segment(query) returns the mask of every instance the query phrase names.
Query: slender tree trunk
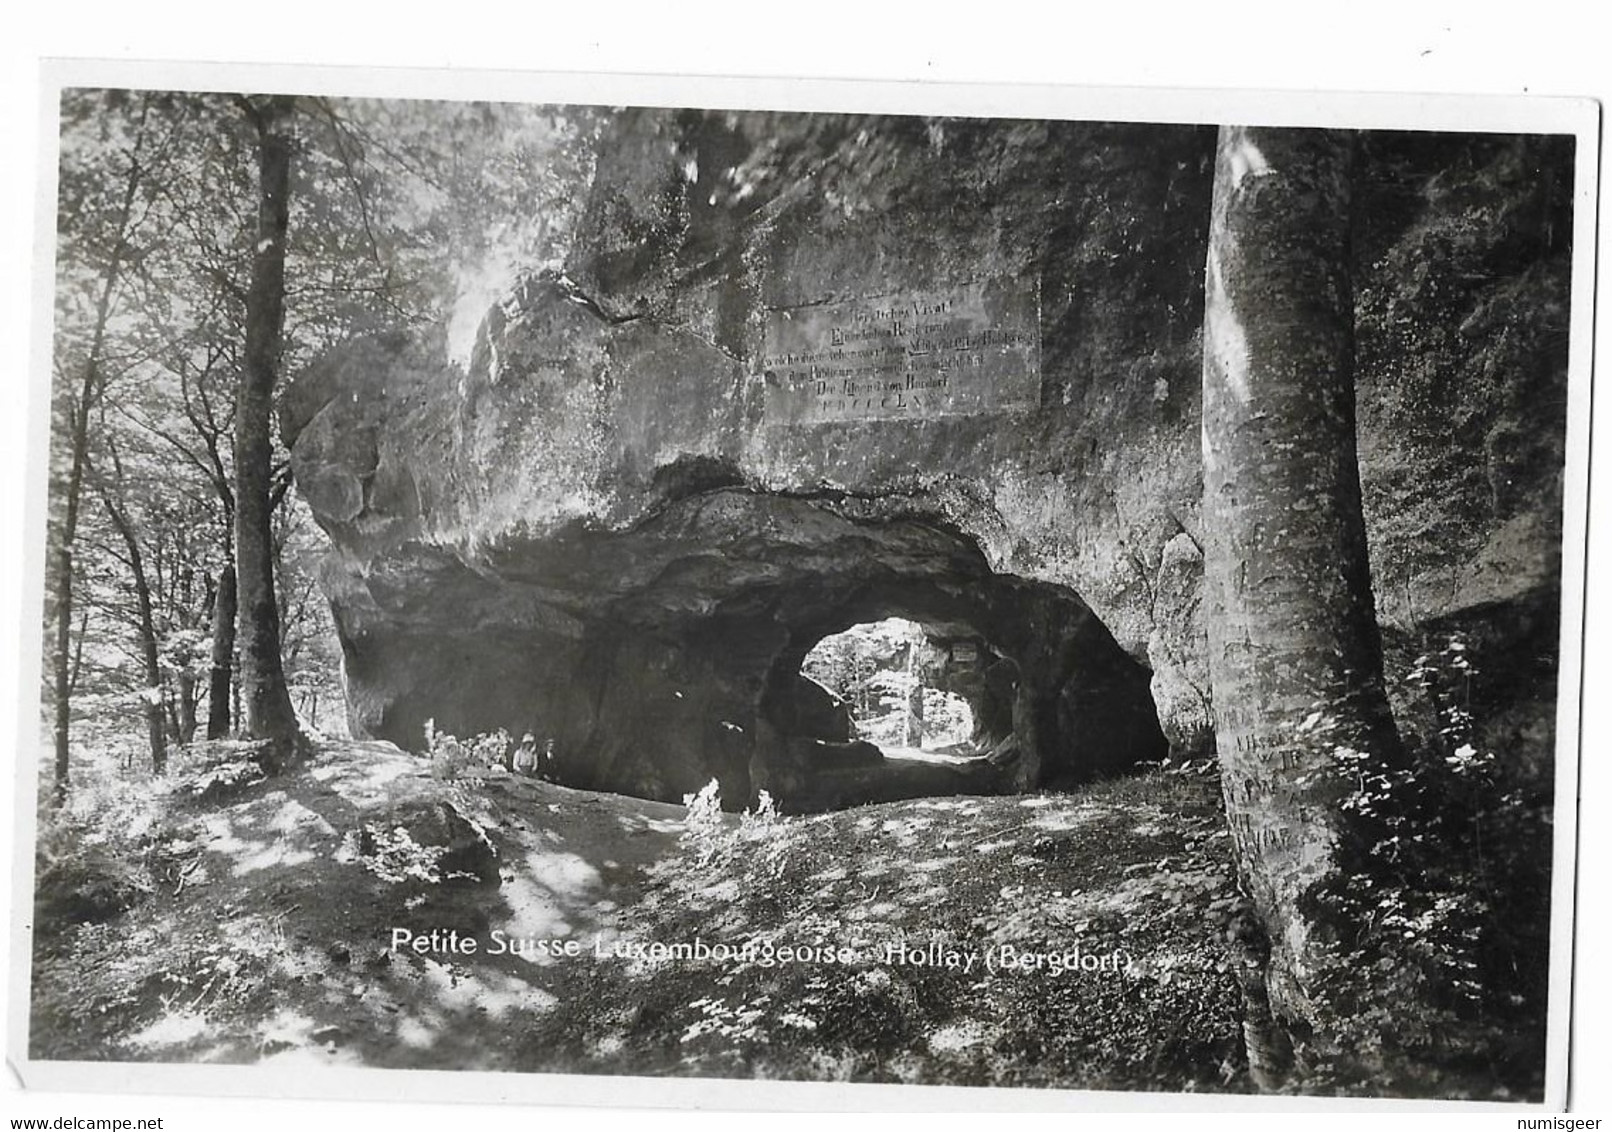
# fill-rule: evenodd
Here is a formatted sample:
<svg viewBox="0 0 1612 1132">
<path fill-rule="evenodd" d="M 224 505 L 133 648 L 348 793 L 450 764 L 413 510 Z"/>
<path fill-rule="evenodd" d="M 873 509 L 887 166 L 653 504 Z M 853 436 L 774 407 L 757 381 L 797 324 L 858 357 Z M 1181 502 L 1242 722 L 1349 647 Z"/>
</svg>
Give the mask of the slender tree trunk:
<svg viewBox="0 0 1612 1132">
<path fill-rule="evenodd" d="M 188 669 L 178 674 L 176 680 L 178 701 L 174 731 L 177 740 L 181 745 L 190 743 L 193 739 L 198 725 L 197 710 L 198 699 L 197 680 L 194 671 Z"/>
<path fill-rule="evenodd" d="M 136 629 L 141 649 L 144 684 L 142 699 L 144 713 L 146 717 L 153 772 L 160 775 L 166 771 L 167 749 L 162 671 L 153 611 L 152 591 L 139 541 L 129 516 L 111 499 L 103 496 L 105 509 L 126 548 L 132 583 L 135 590 L 137 613 Z"/>
<path fill-rule="evenodd" d="M 285 266 L 293 140 L 289 130 L 292 99 L 273 97 L 246 104 L 257 133 L 260 182 L 258 233 L 246 310 L 244 369 L 238 391 L 235 425 L 236 521 L 235 528 L 244 733 L 253 738 L 269 739 L 288 754 L 299 733 L 286 686 L 281 653 L 281 634 L 274 579 L 271 486 L 271 405 L 279 368 L 285 297 Z"/>
<path fill-rule="evenodd" d="M 80 610 L 78 627 L 73 642 L 71 662 L 69 668 L 69 686 L 70 694 L 76 694 L 83 665 L 83 653 L 89 625 L 89 610 Z"/>
<path fill-rule="evenodd" d="M 213 608 L 212 637 L 207 738 L 220 739 L 229 735 L 232 725 L 232 692 L 237 610 L 236 566 L 227 562 L 220 571 Z"/>
<path fill-rule="evenodd" d="M 921 681 L 915 683 L 908 696 L 908 708 L 910 736 L 909 746 L 922 748 L 926 737 L 926 728 L 924 694 L 924 686 Z"/>
<path fill-rule="evenodd" d="M 77 503 L 75 498 L 78 488 L 70 483 L 68 505 L 60 539 L 52 554 L 51 575 L 52 608 L 49 615 L 54 629 L 51 652 L 53 705 L 54 797 L 58 806 L 66 802 L 70 787 L 71 714 L 73 655 L 72 625 L 74 570 L 72 544 L 75 536 Z"/>
<path fill-rule="evenodd" d="M 1240 962 L 1262 967 L 1267 1001 L 1248 995 L 1250 1022 L 1269 1019 L 1264 1031 L 1248 1035 L 1256 1079 L 1268 1087 L 1280 1084 L 1293 1054 L 1299 1071 L 1331 1058 L 1327 1011 L 1317 1001 L 1318 980 L 1331 974 L 1335 930 L 1313 898 L 1337 873 L 1337 849 L 1347 823 L 1337 804 L 1345 787 L 1341 764 L 1351 750 L 1379 762 L 1397 758 L 1398 742 L 1382 685 L 1380 643 L 1371 590 L 1356 452 L 1349 233 L 1352 135 L 1345 132 L 1227 127 L 1219 135 L 1207 272 L 1203 405 L 1205 569 L 1211 677 L 1222 783 L 1238 868 L 1267 939 L 1241 941 Z"/>
<path fill-rule="evenodd" d="M 120 281 L 125 251 L 126 231 L 143 170 L 137 162 L 132 162 L 124 190 L 116 236 L 99 292 L 90 345 L 84 362 L 77 395 L 70 408 L 70 452 L 68 472 L 61 498 L 61 520 L 50 563 L 50 606 L 46 613 L 54 628 L 51 653 L 55 795 L 57 804 L 65 803 L 70 787 L 70 748 L 73 659 L 72 627 L 75 572 L 74 550 L 83 491 L 92 408 L 102 392 L 101 367 L 113 299 Z"/>
<path fill-rule="evenodd" d="M 901 707 L 903 724 L 901 741 L 903 746 L 914 747 L 918 745 L 915 739 L 915 722 L 913 708 L 913 695 L 914 687 L 908 687 L 903 694 Z M 914 671 L 914 648 L 908 647 L 904 664 L 906 677 L 912 678 Z"/>
</svg>

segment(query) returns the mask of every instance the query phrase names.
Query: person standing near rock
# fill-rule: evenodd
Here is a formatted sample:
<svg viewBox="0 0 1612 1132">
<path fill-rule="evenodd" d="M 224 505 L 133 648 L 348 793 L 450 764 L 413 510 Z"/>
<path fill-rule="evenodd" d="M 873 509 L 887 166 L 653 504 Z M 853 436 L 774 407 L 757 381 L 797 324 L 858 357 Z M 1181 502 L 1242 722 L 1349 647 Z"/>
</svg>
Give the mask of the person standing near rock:
<svg viewBox="0 0 1612 1132">
<path fill-rule="evenodd" d="M 513 763 L 512 768 L 516 774 L 526 776 L 536 773 L 538 762 L 535 737 L 531 732 L 527 732 L 523 736 L 513 755 Z"/>
</svg>

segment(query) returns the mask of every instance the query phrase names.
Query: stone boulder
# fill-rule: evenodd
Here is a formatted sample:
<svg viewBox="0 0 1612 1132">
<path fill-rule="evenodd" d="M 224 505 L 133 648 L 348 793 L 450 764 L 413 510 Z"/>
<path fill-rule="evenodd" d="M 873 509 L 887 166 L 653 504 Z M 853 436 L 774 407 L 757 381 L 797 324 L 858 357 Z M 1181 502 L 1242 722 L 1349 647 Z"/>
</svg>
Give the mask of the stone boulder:
<svg viewBox="0 0 1612 1132">
<path fill-rule="evenodd" d="M 386 812 L 378 821 L 360 831 L 358 839 L 359 856 L 374 857 L 380 848 L 374 828 L 390 831 L 402 830 L 414 845 L 435 851 L 435 870 L 445 881 L 468 880 L 473 883 L 496 885 L 500 883 L 497 851 L 486 834 L 447 801 L 405 802 Z"/>
</svg>

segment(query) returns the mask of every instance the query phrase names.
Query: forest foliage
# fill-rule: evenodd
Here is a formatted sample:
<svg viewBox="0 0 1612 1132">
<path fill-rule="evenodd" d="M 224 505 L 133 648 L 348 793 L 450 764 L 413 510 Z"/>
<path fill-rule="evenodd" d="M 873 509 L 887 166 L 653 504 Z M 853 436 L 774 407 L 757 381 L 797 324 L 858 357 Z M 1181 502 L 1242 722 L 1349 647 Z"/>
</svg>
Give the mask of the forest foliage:
<svg viewBox="0 0 1612 1132">
<path fill-rule="evenodd" d="M 53 565 L 46 623 L 68 609 L 62 630 L 47 633 L 47 669 L 63 676 L 44 690 L 47 711 L 64 704 L 72 757 L 43 783 L 57 788 L 161 770 L 168 747 L 226 734 L 242 722 L 234 602 L 237 390 L 243 372 L 259 206 L 252 99 L 241 95 L 74 89 L 62 96 L 52 414 L 50 541 Z M 522 270 L 557 260 L 566 245 L 598 122 L 590 111 L 542 106 L 298 98 L 290 102 L 291 163 L 282 333 L 275 365 L 287 373 L 343 340 L 400 327 L 438 336 L 444 351 L 465 360 L 481 312 Z M 344 726 L 338 655 L 329 611 L 316 585 L 323 540 L 292 486 L 288 455 L 276 439 L 271 457 L 272 555 L 286 683 L 304 727 L 339 732 Z M 207 702 L 222 669 L 225 705 Z"/>
<path fill-rule="evenodd" d="M 808 652 L 801 665 L 801 673 L 824 688 L 849 710 L 855 735 L 882 747 L 940 748 L 966 744 L 974 735 L 974 717 L 967 701 L 941 687 L 949 653 L 929 639 L 922 625 L 902 618 L 888 618 L 882 621 L 855 625 L 822 639 Z"/>
</svg>

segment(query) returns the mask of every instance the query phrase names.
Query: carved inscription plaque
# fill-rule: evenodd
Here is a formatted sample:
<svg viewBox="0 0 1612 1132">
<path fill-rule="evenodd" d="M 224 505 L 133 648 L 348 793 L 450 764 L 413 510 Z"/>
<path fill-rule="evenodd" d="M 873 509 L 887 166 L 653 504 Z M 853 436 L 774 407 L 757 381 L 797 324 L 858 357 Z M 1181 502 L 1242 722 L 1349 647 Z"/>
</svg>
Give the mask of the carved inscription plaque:
<svg viewBox="0 0 1612 1132">
<path fill-rule="evenodd" d="M 1000 278 L 938 289 L 780 310 L 769 313 L 762 361 L 766 383 L 765 416 L 768 424 L 811 424 L 835 421 L 926 418 L 1034 408 L 1040 403 L 1039 299 L 1033 285 Z"/>
</svg>

